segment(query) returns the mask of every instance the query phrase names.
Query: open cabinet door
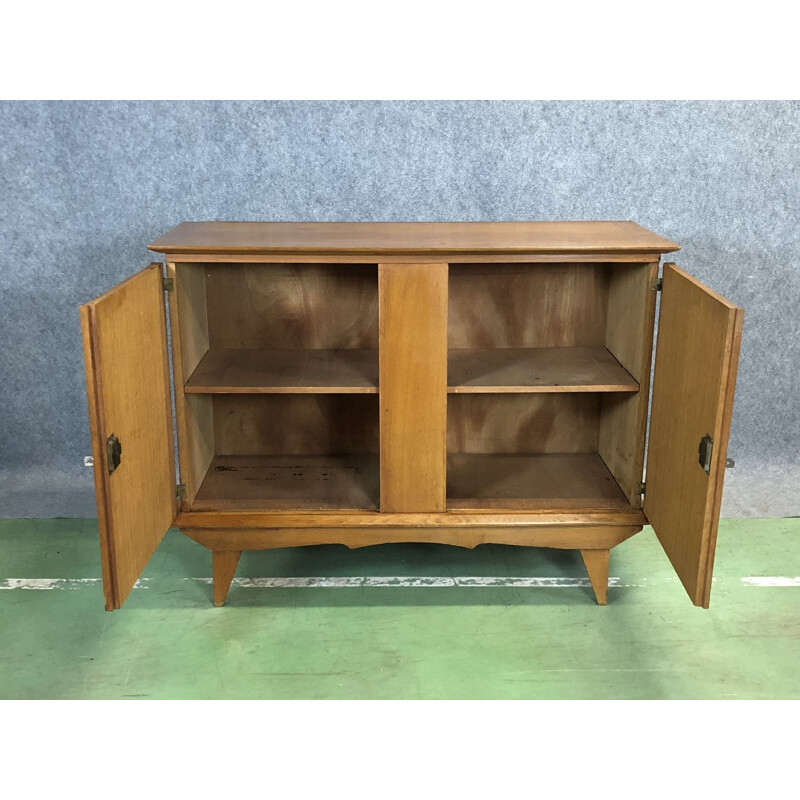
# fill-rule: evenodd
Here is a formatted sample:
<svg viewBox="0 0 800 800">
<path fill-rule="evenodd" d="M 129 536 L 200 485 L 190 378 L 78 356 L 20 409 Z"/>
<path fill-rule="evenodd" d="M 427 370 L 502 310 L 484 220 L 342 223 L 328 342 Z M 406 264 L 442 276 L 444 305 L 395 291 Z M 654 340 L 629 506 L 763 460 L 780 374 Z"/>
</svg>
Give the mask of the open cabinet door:
<svg viewBox="0 0 800 800">
<path fill-rule="evenodd" d="M 176 515 L 176 481 L 164 297 L 161 266 L 157 262 L 80 308 L 89 408 L 105 599 L 108 611 L 121 606 Z"/>
<path fill-rule="evenodd" d="M 708 608 L 709 598 L 744 311 L 713 292 L 673 264 L 665 264 L 659 321 L 646 475 L 644 510 L 662 545 L 693 602 Z"/>
</svg>

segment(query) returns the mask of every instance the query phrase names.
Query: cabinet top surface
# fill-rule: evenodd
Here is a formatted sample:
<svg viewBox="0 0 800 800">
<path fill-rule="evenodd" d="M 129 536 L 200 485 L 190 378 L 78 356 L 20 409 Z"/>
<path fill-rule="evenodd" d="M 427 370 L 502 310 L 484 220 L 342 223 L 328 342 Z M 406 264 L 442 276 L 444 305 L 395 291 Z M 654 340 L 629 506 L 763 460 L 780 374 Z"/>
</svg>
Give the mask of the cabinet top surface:
<svg viewBox="0 0 800 800">
<path fill-rule="evenodd" d="M 358 254 L 406 253 L 413 254 L 529 254 L 634 253 L 660 254 L 680 249 L 678 245 L 630 221 L 566 221 L 562 222 L 201 222 L 183 222 L 147 246 L 151 250 L 164 253 L 248 254 L 313 253 Z"/>
</svg>

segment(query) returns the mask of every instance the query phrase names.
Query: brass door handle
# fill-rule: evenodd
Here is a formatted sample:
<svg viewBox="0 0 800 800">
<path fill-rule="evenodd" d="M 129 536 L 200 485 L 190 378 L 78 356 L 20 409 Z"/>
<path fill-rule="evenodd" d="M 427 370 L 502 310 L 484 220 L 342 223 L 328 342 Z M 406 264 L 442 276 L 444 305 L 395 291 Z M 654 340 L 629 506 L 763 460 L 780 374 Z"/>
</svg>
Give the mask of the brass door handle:
<svg viewBox="0 0 800 800">
<path fill-rule="evenodd" d="M 107 438 L 107 451 L 108 473 L 111 474 L 118 468 L 121 462 L 122 447 L 119 439 L 116 435 L 112 434 Z"/>
</svg>

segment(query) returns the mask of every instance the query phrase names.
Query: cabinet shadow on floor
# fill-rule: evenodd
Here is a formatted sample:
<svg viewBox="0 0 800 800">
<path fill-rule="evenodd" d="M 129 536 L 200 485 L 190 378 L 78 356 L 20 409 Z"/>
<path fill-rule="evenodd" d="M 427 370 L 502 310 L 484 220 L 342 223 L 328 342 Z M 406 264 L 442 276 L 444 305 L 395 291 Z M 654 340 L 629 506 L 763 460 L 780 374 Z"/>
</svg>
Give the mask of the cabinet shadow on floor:
<svg viewBox="0 0 800 800">
<path fill-rule="evenodd" d="M 530 548 L 485 543 L 473 549 L 430 543 L 380 544 L 351 550 L 343 545 L 318 545 L 243 553 L 224 608 L 344 607 L 495 606 L 596 604 L 579 551 L 544 548 Z M 142 574 L 141 590 L 133 589 L 125 608 L 163 607 L 165 603 L 185 606 L 209 605 L 209 613 L 217 613 L 212 604 L 210 551 L 171 530 L 164 544 L 172 551 L 161 562 L 160 576 L 149 568 Z M 322 579 L 334 579 L 338 583 L 345 578 L 356 582 L 361 578 L 397 581 L 403 585 L 317 586 Z M 259 579 L 310 579 L 311 586 L 291 586 L 259 585 Z M 508 579 L 558 579 L 562 585 L 502 585 Z M 493 579 L 490 585 L 458 585 L 458 579 Z M 407 585 L 416 581 L 433 579 L 445 579 L 434 585 Z M 610 587 L 609 604 L 624 590 Z M 162 575 L 167 560 L 172 561 L 168 577 Z"/>
</svg>

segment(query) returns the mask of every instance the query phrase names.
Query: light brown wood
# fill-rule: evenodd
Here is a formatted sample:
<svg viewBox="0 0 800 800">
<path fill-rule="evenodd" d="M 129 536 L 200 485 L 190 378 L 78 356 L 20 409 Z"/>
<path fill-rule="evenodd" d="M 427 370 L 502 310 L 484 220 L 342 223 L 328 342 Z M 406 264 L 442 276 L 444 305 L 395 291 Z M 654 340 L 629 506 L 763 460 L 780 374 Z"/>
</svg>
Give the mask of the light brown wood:
<svg viewBox="0 0 800 800">
<path fill-rule="evenodd" d="M 184 436 L 185 442 L 183 450 L 183 456 L 188 465 L 181 473 L 181 480 L 186 488 L 186 495 L 182 498 L 181 507 L 185 509 L 190 508 L 215 453 L 215 432 L 213 402 L 210 395 L 195 395 L 183 394 L 182 406 L 185 432 Z"/>
<path fill-rule="evenodd" d="M 353 549 L 377 544 L 410 542 L 448 544 L 471 549 L 482 544 L 501 544 L 569 549 L 614 547 L 641 530 L 641 525 L 625 526 L 573 526 L 562 524 L 533 527 L 522 525 L 512 527 L 494 526 L 449 527 L 445 523 L 436 526 L 422 527 L 382 527 L 378 530 L 363 527 L 349 528 L 342 526 L 319 528 L 207 528 L 181 527 L 182 532 L 202 545 L 213 549 L 217 547 L 236 547 L 242 550 L 253 550 L 331 544 L 341 544 Z"/>
<path fill-rule="evenodd" d="M 242 553 L 240 550 L 212 550 L 213 597 L 215 606 L 220 607 L 224 605 Z"/>
<path fill-rule="evenodd" d="M 603 347 L 605 342 L 607 285 L 606 264 L 521 264 L 486 263 L 450 265 L 448 343 L 449 349 L 521 348 L 536 347 Z"/>
<path fill-rule="evenodd" d="M 648 452 L 644 510 L 693 603 L 708 607 L 722 488 L 744 311 L 718 295 L 672 264 L 667 264 L 664 269 Z M 700 441 L 706 434 L 713 438 L 713 454 L 708 475 L 700 465 L 698 455 Z"/>
<path fill-rule="evenodd" d="M 245 530 L 275 528 L 301 528 L 305 529 L 337 527 L 381 530 L 385 528 L 434 528 L 441 527 L 466 529 L 471 527 L 492 528 L 511 528 L 515 527 L 538 528 L 628 527 L 645 525 L 647 521 L 643 511 L 629 508 L 624 511 L 591 511 L 561 510 L 509 512 L 487 511 L 419 513 L 352 512 L 251 511 L 181 512 L 175 522 L 178 527 L 195 529 L 238 528 Z"/>
<path fill-rule="evenodd" d="M 280 509 L 312 510 L 335 509 L 377 509 L 379 504 L 379 465 L 377 455 L 319 456 L 297 455 L 216 456 L 192 506 L 193 511 L 237 509 L 275 510 Z"/>
<path fill-rule="evenodd" d="M 209 397 L 188 397 L 180 390 L 186 378 L 198 365 L 208 349 L 208 326 L 206 308 L 205 276 L 203 266 L 195 264 L 181 264 L 178 268 L 173 262 L 166 262 L 167 276 L 173 283 L 173 291 L 168 293 L 170 316 L 173 379 L 176 390 L 174 394 L 180 476 L 186 492 L 181 501 L 181 508 L 189 508 L 209 467 L 214 451 L 213 408 Z"/>
<path fill-rule="evenodd" d="M 448 365 L 448 393 L 493 393 L 638 392 L 639 385 L 611 354 L 603 347 L 559 347 L 555 348 L 503 348 L 484 350 L 450 350 Z"/>
<path fill-rule="evenodd" d="M 666 269 L 645 510 L 638 492 L 642 477 L 656 294 L 651 287 L 660 254 L 678 247 L 631 222 L 585 223 L 185 223 L 150 246 L 170 254 L 167 267 L 175 289 L 169 294 L 181 477 L 187 492 L 175 521 L 186 534 L 213 550 L 215 604 L 223 604 L 243 550 L 331 543 L 360 547 L 389 542 L 433 542 L 473 547 L 486 542 L 580 549 L 599 604 L 607 600 L 609 550 L 651 522 L 694 601 L 707 606 L 742 313 L 676 269 Z M 123 464 L 113 476 L 96 471 L 106 606 L 118 608 L 175 512 L 174 472 L 164 481 L 158 440 L 171 440 L 163 304 L 156 267 L 143 279 L 156 303 L 128 314 L 136 295 L 120 286 L 108 296 L 126 296 L 124 307 L 99 301 L 82 309 L 94 458 L 102 467 L 109 403 L 139 414 L 123 436 Z M 130 437 L 149 441 L 147 456 L 134 448 L 141 479 L 116 506 L 113 488 L 125 479 Z M 716 449 L 709 478 L 696 463 L 699 437 L 713 434 Z M 108 385 L 111 362 L 128 382 L 116 399 Z M 146 399 L 165 386 L 158 425 Z M 153 386 L 152 365 L 161 363 L 161 378 Z"/>
<path fill-rule="evenodd" d="M 210 346 L 205 269 L 203 264 L 182 264 L 178 267 L 172 262 L 167 262 L 168 277 L 173 279 L 173 291 L 169 293 L 171 315 L 175 311 L 177 324 L 179 365 L 183 379 L 192 374 L 208 351 Z"/>
<path fill-rule="evenodd" d="M 379 397 L 372 395 L 297 394 L 253 395 L 228 394 L 207 396 L 213 400 L 215 439 L 214 453 L 221 455 L 301 454 L 314 455 L 379 453 Z"/>
<path fill-rule="evenodd" d="M 472 253 L 453 253 L 441 252 L 433 254 L 415 253 L 394 254 L 390 253 L 372 254 L 347 253 L 341 254 L 326 252 L 303 253 L 293 252 L 290 256 L 283 252 L 275 254 L 228 253 L 198 251 L 193 253 L 169 253 L 170 262 L 215 264 L 238 263 L 285 264 L 289 258 L 293 264 L 357 264 L 375 266 L 378 261 L 382 263 L 447 263 L 454 265 L 465 263 L 543 263 L 557 264 L 580 263 L 650 263 L 655 256 L 651 253 L 630 251 L 595 253 L 583 251 L 576 253 L 504 253 L 493 256 L 490 252 Z"/>
<path fill-rule="evenodd" d="M 610 553 L 609 549 L 581 549 L 581 555 L 589 577 L 596 599 L 598 605 L 606 605 L 607 601 L 609 570 L 609 559 Z"/>
<path fill-rule="evenodd" d="M 676 244 L 630 221 L 576 222 L 476 222 L 462 223 L 406 222 L 392 223 L 376 222 L 320 223 L 298 222 L 184 222 L 149 245 L 149 249 L 167 253 L 335 253 L 449 253 L 508 252 L 541 253 L 610 252 L 665 253 L 679 249 Z"/>
<path fill-rule="evenodd" d="M 445 511 L 447 401 L 447 303 L 448 265 L 381 265 L 379 269 L 380 409 L 380 507 L 385 512 Z"/>
<path fill-rule="evenodd" d="M 176 511 L 174 444 L 161 264 L 154 264 L 80 308 L 81 313 L 96 483 L 106 608 L 119 608 L 174 519 Z M 110 475 L 106 441 L 114 433 L 123 445 L 119 467 Z"/>
<path fill-rule="evenodd" d="M 656 301 L 657 292 L 652 288 L 658 272 L 658 262 L 645 265 L 615 265 L 609 268 L 608 308 L 605 344 L 607 348 L 637 382 L 640 388 L 638 394 L 626 396 L 617 395 L 602 397 L 600 407 L 598 451 L 632 505 L 639 508 L 642 501 L 639 489 L 643 474 Z"/>
<path fill-rule="evenodd" d="M 600 457 L 596 454 L 579 454 L 514 455 L 454 454 L 448 455 L 447 489 L 447 507 L 451 510 L 466 511 L 480 509 L 490 509 L 510 511 L 543 511 L 554 509 L 625 511 L 631 507 Z"/>
<path fill-rule="evenodd" d="M 448 396 L 447 445 L 448 453 L 593 453 L 597 451 L 598 431 L 599 395 L 592 393 L 545 394 L 452 394 Z"/>
<path fill-rule="evenodd" d="M 735 313 L 730 340 L 730 350 L 726 369 L 723 361 L 723 377 L 721 381 L 719 439 L 714 440 L 717 451 L 714 455 L 716 463 L 712 460 L 710 472 L 714 482 L 714 490 L 713 499 L 709 499 L 710 513 L 709 517 L 707 555 L 705 559 L 705 574 L 702 578 L 703 592 L 701 602 L 702 607 L 709 609 L 718 530 L 729 440 L 731 426 L 744 320 L 744 309 L 734 305 Z M 719 295 L 713 293 L 716 298 L 722 299 Z"/>
<path fill-rule="evenodd" d="M 115 588 L 114 557 L 111 540 L 112 536 L 111 523 L 109 516 L 109 500 L 107 492 L 106 451 L 106 438 L 103 432 L 105 423 L 102 418 L 101 376 L 97 372 L 98 349 L 88 307 L 80 306 L 80 315 L 86 386 L 88 399 L 89 424 L 92 454 L 94 466 L 93 473 L 95 488 L 104 597 L 106 611 L 119 607 Z"/>
<path fill-rule="evenodd" d="M 186 393 L 311 393 L 378 394 L 378 349 L 320 350 L 230 349 L 221 348 L 208 351 L 185 385 Z"/>
<path fill-rule="evenodd" d="M 269 264 L 238 263 L 205 267 L 210 348 L 331 349 L 378 348 L 377 266 Z"/>
</svg>

